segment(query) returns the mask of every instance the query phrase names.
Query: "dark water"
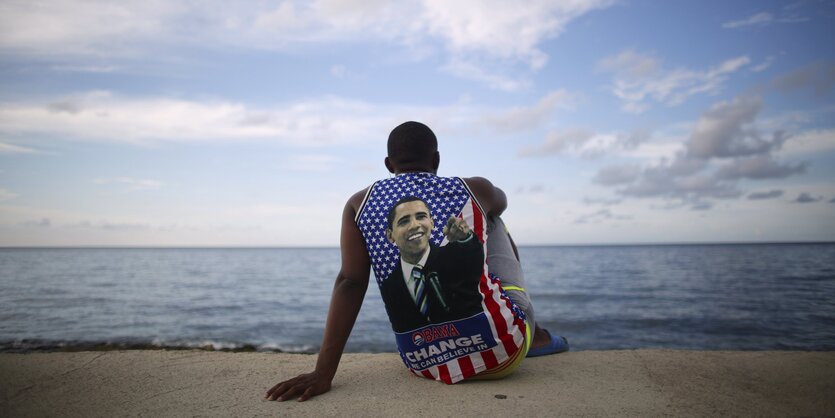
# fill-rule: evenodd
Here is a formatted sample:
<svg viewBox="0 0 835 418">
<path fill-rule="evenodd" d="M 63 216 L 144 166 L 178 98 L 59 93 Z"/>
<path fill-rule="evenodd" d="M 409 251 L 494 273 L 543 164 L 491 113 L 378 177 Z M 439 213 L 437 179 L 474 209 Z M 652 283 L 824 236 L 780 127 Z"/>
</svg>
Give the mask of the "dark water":
<svg viewBox="0 0 835 418">
<path fill-rule="evenodd" d="M 0 351 L 111 343 L 115 345 L 147 344 L 161 346 L 235 348 L 250 345 L 260 350 L 315 351 L 320 343 L 333 280 L 339 268 L 339 252 L 335 249 L 0 249 Z M 709 245 L 526 247 L 519 249 L 540 324 L 569 338 L 574 350 L 628 348 L 659 348 L 762 350 L 835 350 L 835 244 L 765 244 L 759 245 Z M 348 346 L 347 351 L 395 351 L 394 340 L 373 280 Z"/>
</svg>

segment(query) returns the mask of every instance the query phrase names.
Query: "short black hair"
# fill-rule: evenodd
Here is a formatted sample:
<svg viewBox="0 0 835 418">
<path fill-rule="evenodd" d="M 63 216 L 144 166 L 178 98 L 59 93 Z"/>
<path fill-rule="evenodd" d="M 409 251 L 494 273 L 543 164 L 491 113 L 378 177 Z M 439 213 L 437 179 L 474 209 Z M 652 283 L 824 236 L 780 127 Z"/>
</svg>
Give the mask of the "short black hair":
<svg viewBox="0 0 835 418">
<path fill-rule="evenodd" d="M 392 229 L 393 224 L 396 210 L 397 207 L 402 204 L 414 201 L 419 201 L 423 203 L 427 208 L 431 212 L 429 205 L 422 199 L 416 196 L 405 196 L 397 201 L 390 209 L 387 215 L 387 221 L 388 229 Z"/>
<path fill-rule="evenodd" d="M 431 129 L 423 123 L 413 121 L 409 121 L 399 125 L 392 130 L 388 138 L 387 148 L 388 156 L 394 163 L 399 165 L 417 163 L 431 163 L 433 157 L 437 150 L 437 138 Z"/>
</svg>

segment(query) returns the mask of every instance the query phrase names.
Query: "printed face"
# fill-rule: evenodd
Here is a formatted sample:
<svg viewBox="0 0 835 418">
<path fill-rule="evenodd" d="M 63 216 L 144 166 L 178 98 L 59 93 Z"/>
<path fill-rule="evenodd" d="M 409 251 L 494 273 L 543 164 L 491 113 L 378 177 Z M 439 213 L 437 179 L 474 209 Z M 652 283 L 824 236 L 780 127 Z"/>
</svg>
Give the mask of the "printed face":
<svg viewBox="0 0 835 418">
<path fill-rule="evenodd" d="M 434 227 L 434 223 L 432 219 L 428 208 L 422 201 L 410 201 L 399 205 L 395 210 L 395 215 L 391 229 L 386 230 L 387 238 L 398 247 L 404 260 L 413 264 L 418 261 L 428 246 L 431 232 Z"/>
</svg>

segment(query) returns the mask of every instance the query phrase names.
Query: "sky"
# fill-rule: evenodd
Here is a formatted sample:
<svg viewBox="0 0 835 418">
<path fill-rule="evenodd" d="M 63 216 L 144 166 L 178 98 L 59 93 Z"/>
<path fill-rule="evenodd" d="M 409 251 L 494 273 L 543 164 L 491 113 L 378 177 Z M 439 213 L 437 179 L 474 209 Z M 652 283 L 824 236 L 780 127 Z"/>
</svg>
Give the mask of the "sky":
<svg viewBox="0 0 835 418">
<path fill-rule="evenodd" d="M 428 124 L 438 136 L 442 176 L 484 176 L 507 193 L 509 205 L 503 217 L 519 245 L 811 241 L 835 241 L 835 0 L 780 1 L 578 0 L 554 1 L 397 1 L 375 0 L 253 1 L 6 1 L 0 2 L 0 246 L 338 246 L 342 211 L 348 197 L 389 174 L 383 164 L 387 136 L 393 127 L 410 119 Z"/>
</svg>

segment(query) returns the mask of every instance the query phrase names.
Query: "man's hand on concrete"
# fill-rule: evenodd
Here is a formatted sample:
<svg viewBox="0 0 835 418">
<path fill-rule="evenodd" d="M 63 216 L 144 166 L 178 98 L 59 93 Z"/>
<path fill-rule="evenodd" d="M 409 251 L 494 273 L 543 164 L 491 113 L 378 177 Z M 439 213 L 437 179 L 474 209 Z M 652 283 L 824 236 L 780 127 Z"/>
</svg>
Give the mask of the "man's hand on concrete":
<svg viewBox="0 0 835 418">
<path fill-rule="evenodd" d="M 267 392 L 265 399 L 272 401 L 276 400 L 283 401 L 291 399 L 298 396 L 298 401 L 304 401 L 312 397 L 326 392 L 330 390 L 331 384 L 330 380 L 321 376 L 317 371 L 300 375 L 294 378 L 278 383 Z"/>
<path fill-rule="evenodd" d="M 470 229 L 467 223 L 462 219 L 458 218 L 452 215 L 448 220 L 443 230 L 443 234 L 447 236 L 447 239 L 451 242 L 455 241 L 459 241 L 467 238 L 470 233 Z"/>
</svg>

